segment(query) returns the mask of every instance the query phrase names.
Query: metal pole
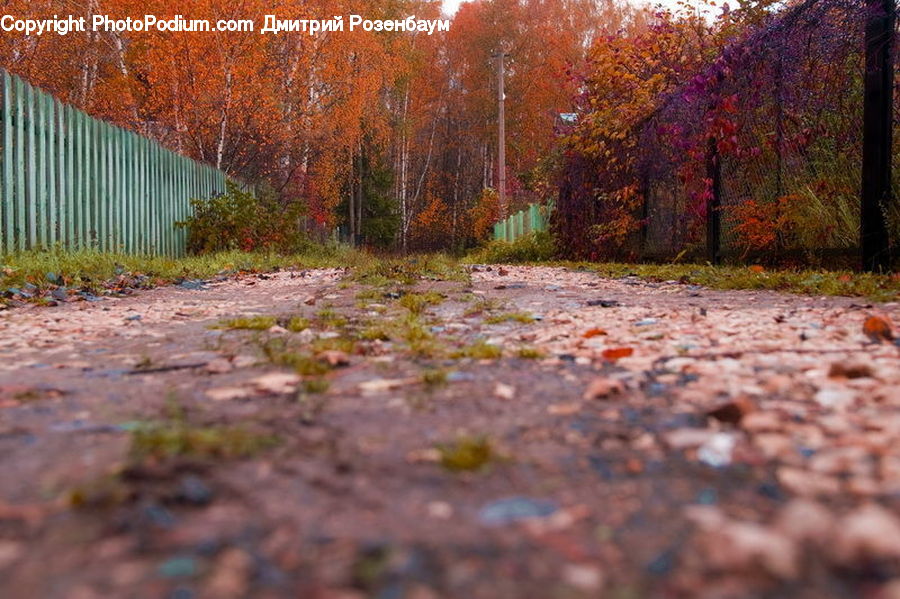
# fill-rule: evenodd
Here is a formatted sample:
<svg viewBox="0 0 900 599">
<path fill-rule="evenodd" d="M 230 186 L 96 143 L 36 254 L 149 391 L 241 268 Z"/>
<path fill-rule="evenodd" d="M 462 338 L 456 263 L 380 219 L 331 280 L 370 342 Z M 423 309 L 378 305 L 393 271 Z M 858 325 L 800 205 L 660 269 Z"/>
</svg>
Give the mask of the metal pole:
<svg viewBox="0 0 900 599">
<path fill-rule="evenodd" d="M 505 218 L 508 211 L 506 195 L 506 158 L 505 135 L 505 66 L 504 61 L 506 54 L 501 51 L 496 55 L 498 66 L 498 103 L 499 107 L 498 114 L 498 187 L 500 212 L 501 218 Z"/>
<path fill-rule="evenodd" d="M 893 86 L 893 45 L 895 14 L 895 0 L 866 0 L 868 15 L 865 31 L 866 45 L 866 66 L 865 79 L 861 205 L 861 247 L 863 270 L 870 272 L 885 272 L 891 268 L 890 249 L 886 218 L 886 211 L 892 199 L 891 181 Z"/>
</svg>

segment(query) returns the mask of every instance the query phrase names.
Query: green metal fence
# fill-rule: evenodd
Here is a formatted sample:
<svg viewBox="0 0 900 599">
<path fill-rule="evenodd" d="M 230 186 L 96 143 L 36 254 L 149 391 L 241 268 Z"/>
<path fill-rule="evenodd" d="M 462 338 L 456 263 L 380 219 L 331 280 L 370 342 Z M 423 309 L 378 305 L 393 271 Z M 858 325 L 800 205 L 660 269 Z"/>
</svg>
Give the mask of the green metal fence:
<svg viewBox="0 0 900 599">
<path fill-rule="evenodd" d="M 552 207 L 532 204 L 528 208 L 511 215 L 506 219 L 494 224 L 494 239 L 512 242 L 532 232 L 543 231 L 547 230 L 549 225 L 549 213 Z"/>
<path fill-rule="evenodd" d="M 58 246 L 68 249 L 89 249 L 178 256 L 185 252 L 186 231 L 175 228 L 175 223 L 190 216 L 190 198 L 210 197 L 225 190 L 226 176 L 223 172 L 168 150 L 150 139 L 90 117 L 32 86 L 18 77 L 2 71 L 2 104 L 0 114 L 0 253 L 11 253 L 28 249 Z"/>
</svg>

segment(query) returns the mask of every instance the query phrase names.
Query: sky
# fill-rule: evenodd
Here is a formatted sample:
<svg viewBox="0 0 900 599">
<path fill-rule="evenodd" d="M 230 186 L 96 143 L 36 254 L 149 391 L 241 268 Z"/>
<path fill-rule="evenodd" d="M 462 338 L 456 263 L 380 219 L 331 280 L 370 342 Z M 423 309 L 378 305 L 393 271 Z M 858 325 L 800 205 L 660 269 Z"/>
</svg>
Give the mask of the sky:
<svg viewBox="0 0 900 599">
<path fill-rule="evenodd" d="M 455 14 L 460 4 L 466 0 L 443 0 L 443 10 L 446 14 L 451 15 Z M 674 8 L 677 0 L 637 0 L 638 3 L 651 4 L 661 4 L 665 6 L 670 6 Z"/>
</svg>

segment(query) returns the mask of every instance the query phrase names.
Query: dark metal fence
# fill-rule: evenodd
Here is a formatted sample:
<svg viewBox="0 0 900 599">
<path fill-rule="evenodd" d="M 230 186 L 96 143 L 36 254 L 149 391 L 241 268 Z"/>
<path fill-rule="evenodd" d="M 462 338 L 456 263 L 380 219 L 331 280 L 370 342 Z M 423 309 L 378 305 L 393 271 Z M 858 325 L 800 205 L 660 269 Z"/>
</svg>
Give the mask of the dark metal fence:
<svg viewBox="0 0 900 599">
<path fill-rule="evenodd" d="M 873 54 L 889 59 L 891 36 L 868 35 L 870 63 L 866 66 L 866 25 L 875 22 L 894 30 L 892 16 L 879 6 L 852 0 L 807 0 L 783 11 L 749 38 L 727 49 L 709 70 L 668 98 L 640 132 L 642 160 L 638 170 L 644 198 L 640 253 L 647 258 L 669 258 L 686 252 L 715 261 L 725 258 L 750 260 L 756 253 L 778 258 L 795 256 L 803 261 L 859 263 L 864 146 L 881 148 L 889 157 L 866 176 L 871 178 L 888 174 L 887 182 L 870 193 L 869 206 L 894 241 L 900 237 L 900 211 L 884 187 L 893 182 L 890 135 L 877 137 L 879 116 L 893 128 L 900 105 L 893 100 L 893 114 L 879 114 L 876 105 L 869 110 L 870 128 L 863 130 L 864 107 L 886 78 L 873 75 Z M 885 240 L 876 237 L 868 240 L 876 260 L 869 267 L 884 267 Z M 868 162 L 879 159 L 870 152 Z"/>
</svg>

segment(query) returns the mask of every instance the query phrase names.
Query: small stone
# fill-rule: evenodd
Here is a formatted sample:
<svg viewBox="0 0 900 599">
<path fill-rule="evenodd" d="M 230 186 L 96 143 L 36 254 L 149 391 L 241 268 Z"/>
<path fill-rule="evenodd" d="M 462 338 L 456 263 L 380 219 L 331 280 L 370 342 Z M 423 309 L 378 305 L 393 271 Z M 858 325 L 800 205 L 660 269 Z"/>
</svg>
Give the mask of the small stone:
<svg viewBox="0 0 900 599">
<path fill-rule="evenodd" d="M 4 569 L 12 564 L 24 554 L 24 545 L 21 543 L 4 540 L 0 540 L 0 570 Z"/>
<path fill-rule="evenodd" d="M 213 401 L 229 401 L 243 398 L 248 395 L 248 391 L 244 389 L 236 387 L 224 387 L 211 389 L 206 391 L 206 396 Z"/>
<path fill-rule="evenodd" d="M 181 479 L 176 495 L 177 500 L 194 505 L 205 505 L 211 502 L 213 496 L 212 492 L 202 479 L 192 474 Z"/>
<path fill-rule="evenodd" d="M 624 392 L 625 388 L 622 382 L 616 379 L 604 377 L 598 377 L 589 384 L 583 396 L 584 400 L 593 400 L 606 398 Z"/>
<path fill-rule="evenodd" d="M 729 465 L 732 460 L 732 456 L 737 440 L 735 435 L 724 433 L 717 433 L 706 441 L 699 447 L 697 455 L 699 460 L 705 464 L 714 467 L 723 467 Z"/>
<path fill-rule="evenodd" d="M 158 571 L 160 575 L 165 578 L 182 578 L 194 576 L 197 572 L 197 562 L 191 557 L 174 557 L 164 562 L 159 566 Z"/>
<path fill-rule="evenodd" d="M 274 372 L 255 378 L 251 382 L 258 390 L 266 393 L 277 394 L 286 394 L 295 391 L 301 379 L 298 374 Z"/>
<path fill-rule="evenodd" d="M 254 565 L 254 560 L 247 552 L 236 548 L 229 548 L 222 552 L 216 561 L 206 589 L 210 597 L 217 597 L 228 599 L 246 596 L 250 584 L 250 580 Z"/>
<path fill-rule="evenodd" d="M 836 562 L 844 564 L 859 563 L 870 559 L 875 560 L 900 559 L 900 520 L 891 512 L 876 504 L 869 504 L 855 510 L 841 519 L 835 528 L 836 532 L 830 544 Z"/>
<path fill-rule="evenodd" d="M 283 327 L 279 325 L 274 325 L 266 331 L 270 334 L 279 335 L 283 335 L 288 334 L 289 331 Z"/>
<path fill-rule="evenodd" d="M 510 385 L 502 383 L 497 383 L 494 390 L 494 396 L 500 399 L 507 400 L 511 400 L 515 398 L 516 392 L 515 388 Z"/>
<path fill-rule="evenodd" d="M 436 519 L 446 520 L 452 517 L 454 510 L 452 506 L 449 503 L 441 501 L 432 501 L 427 506 L 427 511 L 429 516 Z"/>
<path fill-rule="evenodd" d="M 802 498 L 793 500 L 781 509 L 775 521 L 776 528 L 790 538 L 798 542 L 823 543 L 832 536 L 834 527 L 835 519 L 828 509 L 817 502 Z"/>
<path fill-rule="evenodd" d="M 350 356 L 344 352 L 336 350 L 328 350 L 320 353 L 319 357 L 329 364 L 332 367 L 342 367 L 350 364 Z"/>
<path fill-rule="evenodd" d="M 212 374 L 224 374 L 233 370 L 233 366 L 231 362 L 224 358 L 217 358 L 207 363 L 206 368 L 205 366 L 206 371 Z"/>
<path fill-rule="evenodd" d="M 790 467 L 780 467 L 777 473 L 778 480 L 786 489 L 798 495 L 806 497 L 837 494 L 840 490 L 840 483 L 837 478 L 821 473 L 812 472 L 798 468 Z"/>
<path fill-rule="evenodd" d="M 555 503 L 549 501 L 522 497 L 513 497 L 495 501 L 486 505 L 479 511 L 478 518 L 483 525 L 490 526 L 503 526 L 533 519 L 547 518 L 557 512 L 558 508 Z"/>
<path fill-rule="evenodd" d="M 579 564 L 568 564 L 563 568 L 562 575 L 563 580 L 569 585 L 577 589 L 587 592 L 595 592 L 602 588 L 604 583 L 604 576 L 602 571 L 598 568 L 592 566 Z"/>
<path fill-rule="evenodd" d="M 699 447 L 711 439 L 716 433 L 712 430 L 707 429 L 685 428 L 681 428 L 668 433 L 662 438 L 671 449 L 680 450 Z"/>
<path fill-rule="evenodd" d="M 855 392 L 849 389 L 825 388 L 817 392 L 814 398 L 817 403 L 823 407 L 833 409 L 842 409 L 851 407 L 855 400 L 856 396 Z"/>
</svg>

